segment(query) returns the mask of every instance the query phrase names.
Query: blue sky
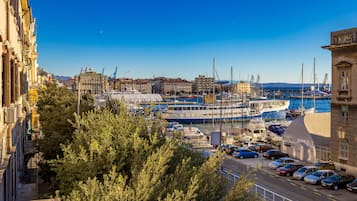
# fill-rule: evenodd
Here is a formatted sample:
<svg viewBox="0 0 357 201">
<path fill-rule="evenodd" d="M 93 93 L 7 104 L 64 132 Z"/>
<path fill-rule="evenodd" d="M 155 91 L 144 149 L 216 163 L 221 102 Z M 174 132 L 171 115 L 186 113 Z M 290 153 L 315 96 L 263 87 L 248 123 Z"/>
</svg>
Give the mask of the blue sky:
<svg viewBox="0 0 357 201">
<path fill-rule="evenodd" d="M 37 23 L 37 37 L 40 66 L 57 75 L 72 76 L 79 73 L 82 67 L 92 67 L 97 71 L 109 75 L 118 67 L 117 77 L 150 78 L 154 76 L 179 77 L 191 80 L 198 75 L 212 75 L 212 59 L 215 55 L 217 72 L 220 79 L 230 79 L 230 67 L 233 66 L 235 80 L 246 80 L 251 75 L 260 75 L 262 82 L 301 82 L 301 64 L 304 63 L 304 80 L 312 82 L 313 76 L 313 58 L 316 57 L 317 79 L 322 81 L 325 73 L 331 73 L 331 56 L 329 51 L 320 48 L 328 44 L 330 32 L 357 26 L 357 1 L 353 0 L 234 0 L 88 0 L 68 0 L 54 1 L 30 0 Z"/>
</svg>

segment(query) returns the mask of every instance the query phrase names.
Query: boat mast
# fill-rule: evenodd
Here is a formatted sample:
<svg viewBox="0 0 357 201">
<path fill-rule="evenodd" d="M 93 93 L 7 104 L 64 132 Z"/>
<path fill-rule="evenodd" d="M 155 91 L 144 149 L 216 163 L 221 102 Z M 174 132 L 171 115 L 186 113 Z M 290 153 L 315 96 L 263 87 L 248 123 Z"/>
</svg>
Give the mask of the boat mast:
<svg viewBox="0 0 357 201">
<path fill-rule="evenodd" d="M 231 90 L 230 97 L 231 113 L 231 130 L 233 130 L 233 112 L 232 103 L 233 87 L 233 66 L 231 66 L 231 87 L 230 92 Z"/>
<path fill-rule="evenodd" d="M 303 68 L 304 64 L 302 62 L 302 71 L 301 69 L 302 82 L 301 97 L 301 113 L 303 113 L 304 109 L 304 98 L 303 100 L 304 94 L 304 87 L 303 72 Z"/>
<path fill-rule="evenodd" d="M 316 101 L 315 97 L 316 99 L 315 95 L 316 91 L 315 86 L 316 79 L 315 66 L 315 56 L 314 58 L 314 67 L 313 65 L 314 69 L 314 75 L 313 80 L 314 78 L 314 85 L 313 100 L 313 110 L 316 110 Z"/>
<path fill-rule="evenodd" d="M 214 106 L 215 103 L 215 57 L 213 57 L 213 98 L 212 102 Z M 214 110 L 212 110 L 212 126 L 214 129 Z"/>
</svg>

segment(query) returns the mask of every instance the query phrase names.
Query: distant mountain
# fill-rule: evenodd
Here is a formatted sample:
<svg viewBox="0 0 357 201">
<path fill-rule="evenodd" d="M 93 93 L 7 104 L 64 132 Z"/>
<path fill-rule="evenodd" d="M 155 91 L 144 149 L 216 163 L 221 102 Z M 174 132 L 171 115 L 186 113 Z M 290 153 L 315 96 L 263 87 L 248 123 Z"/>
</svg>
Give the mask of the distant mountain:
<svg viewBox="0 0 357 201">
<path fill-rule="evenodd" d="M 68 80 L 72 78 L 68 76 L 63 76 L 53 75 L 53 79 L 55 79 L 61 82 L 67 81 Z"/>
<path fill-rule="evenodd" d="M 301 83 L 260 83 L 261 87 L 266 88 L 280 89 L 293 88 L 301 88 Z M 304 84 L 304 87 L 309 87 L 313 85 L 312 83 L 308 83 Z"/>
</svg>

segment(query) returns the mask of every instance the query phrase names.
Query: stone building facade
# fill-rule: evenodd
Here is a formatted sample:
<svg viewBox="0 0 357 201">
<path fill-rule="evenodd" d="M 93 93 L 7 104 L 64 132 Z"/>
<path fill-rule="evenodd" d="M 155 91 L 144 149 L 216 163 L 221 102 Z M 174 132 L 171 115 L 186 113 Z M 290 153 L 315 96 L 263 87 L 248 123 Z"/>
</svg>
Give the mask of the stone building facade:
<svg viewBox="0 0 357 201">
<path fill-rule="evenodd" d="M 335 162 L 337 169 L 356 175 L 357 175 L 357 93 L 357 28 L 353 28 L 330 33 L 330 45 L 322 47 L 329 50 L 332 52 L 332 88 L 331 111 L 331 140 L 330 145 L 331 155 L 331 159 Z"/>
<path fill-rule="evenodd" d="M 108 80 L 107 76 L 97 73 L 91 69 L 86 69 L 79 74 L 74 77 L 75 82 L 74 89 L 76 91 L 80 90 L 81 95 L 88 94 L 94 95 L 101 94 L 108 91 Z"/>
<path fill-rule="evenodd" d="M 152 93 L 152 84 L 151 80 L 147 79 L 138 79 L 124 78 L 120 78 L 122 79 L 118 79 L 112 80 L 110 82 L 110 87 L 121 92 L 132 91 L 137 91 L 146 94 Z"/>
<path fill-rule="evenodd" d="M 153 93 L 158 93 L 164 95 L 191 95 L 192 93 L 192 89 L 193 87 L 192 82 L 178 78 L 172 78 L 158 77 L 153 79 L 152 84 L 153 82 Z"/>
<path fill-rule="evenodd" d="M 28 0 L 0 0 L 0 71 L 2 75 L 0 78 L 0 157 L 0 201 L 16 200 L 16 190 L 24 165 L 24 143 L 26 140 L 25 136 L 28 130 L 31 125 L 39 125 L 34 122 L 29 123 L 33 118 L 38 120 L 35 111 L 36 104 L 27 101 L 28 98 L 35 97 L 31 100 L 36 102 L 36 89 L 38 86 L 37 67 L 38 69 L 35 23 Z M 28 97 L 28 92 L 30 88 L 33 92 L 34 96 Z M 34 111 L 34 115 L 30 115 Z"/>
</svg>

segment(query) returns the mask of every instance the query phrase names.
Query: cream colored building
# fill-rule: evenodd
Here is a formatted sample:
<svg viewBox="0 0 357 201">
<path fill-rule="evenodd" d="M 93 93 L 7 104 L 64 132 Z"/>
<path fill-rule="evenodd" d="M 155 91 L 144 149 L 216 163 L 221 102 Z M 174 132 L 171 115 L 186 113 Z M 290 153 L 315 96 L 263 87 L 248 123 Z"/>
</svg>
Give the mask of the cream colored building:
<svg viewBox="0 0 357 201">
<path fill-rule="evenodd" d="M 233 89 L 234 93 L 240 94 L 248 96 L 250 96 L 253 90 L 252 91 L 252 87 L 250 83 L 246 82 L 239 82 L 241 83 L 237 83 L 233 85 Z"/>
<path fill-rule="evenodd" d="M 78 75 L 76 75 L 74 79 L 75 81 L 75 91 L 81 90 L 80 91 L 81 95 L 88 94 L 94 95 L 101 94 L 108 91 L 108 80 L 107 76 L 97 73 L 91 69 L 88 69 Z"/>
<path fill-rule="evenodd" d="M 0 0 L 0 71 L 2 75 L 0 78 L 0 132 L 0 201 L 16 200 L 16 189 L 24 164 L 24 152 L 23 147 L 28 127 L 27 122 L 32 119 L 30 114 L 35 107 L 35 103 L 31 105 L 27 100 L 27 95 L 29 88 L 33 88 L 36 95 L 37 79 L 37 53 L 35 27 L 35 20 L 32 16 L 31 9 L 27 0 Z M 38 118 L 35 112 L 34 119 Z"/>
</svg>

